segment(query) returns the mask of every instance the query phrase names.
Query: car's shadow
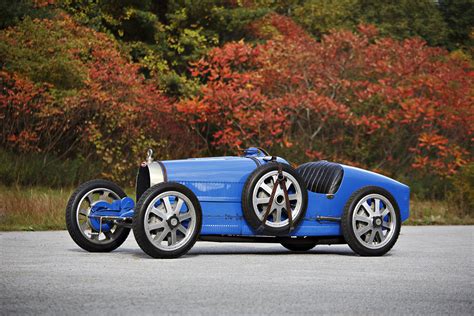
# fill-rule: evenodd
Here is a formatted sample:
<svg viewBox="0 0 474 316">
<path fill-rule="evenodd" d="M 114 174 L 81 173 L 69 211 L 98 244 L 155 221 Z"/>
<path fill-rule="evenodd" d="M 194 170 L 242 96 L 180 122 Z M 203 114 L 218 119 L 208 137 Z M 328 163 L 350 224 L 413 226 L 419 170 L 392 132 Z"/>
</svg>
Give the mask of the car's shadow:
<svg viewBox="0 0 474 316">
<path fill-rule="evenodd" d="M 336 255 L 351 256 L 355 256 L 354 252 L 353 252 L 348 248 L 339 247 L 334 249 L 317 249 L 317 248 L 307 251 L 291 251 L 284 249 L 255 249 L 257 248 L 239 246 L 236 250 L 231 249 L 224 251 L 220 249 L 212 249 L 211 247 L 192 249 L 186 256 L 201 255 L 221 255 L 226 256 L 239 255 L 243 255 L 247 256 L 252 255 L 260 256 L 262 255 L 281 256 L 296 255 L 300 256 L 321 255 Z"/>
<path fill-rule="evenodd" d="M 281 249 L 261 249 L 249 246 L 247 247 L 241 245 L 235 246 L 234 250 L 230 243 L 226 250 L 224 250 L 220 247 L 205 246 L 203 247 L 195 247 L 188 252 L 185 256 L 181 257 L 181 259 L 207 255 L 211 256 L 215 255 L 222 256 L 237 256 L 241 255 L 248 256 L 296 256 L 328 255 L 349 256 L 357 256 L 350 248 L 342 246 L 328 247 L 324 245 L 324 249 L 318 249 L 318 245 L 313 250 L 297 252 L 299 251 L 290 251 L 283 248 Z M 122 247 L 113 251 L 111 254 L 128 254 L 140 258 L 145 258 L 152 259 L 139 248 L 134 248 Z M 74 252 L 84 252 L 84 250 L 76 248 L 68 250 Z"/>
</svg>

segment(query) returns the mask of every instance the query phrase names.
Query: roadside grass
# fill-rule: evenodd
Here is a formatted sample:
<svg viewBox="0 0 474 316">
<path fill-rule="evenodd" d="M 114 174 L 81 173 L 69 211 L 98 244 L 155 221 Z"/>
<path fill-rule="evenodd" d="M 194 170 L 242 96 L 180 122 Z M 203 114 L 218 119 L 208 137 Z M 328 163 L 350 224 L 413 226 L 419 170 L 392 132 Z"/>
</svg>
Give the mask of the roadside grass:
<svg viewBox="0 0 474 316">
<path fill-rule="evenodd" d="M 0 230 L 8 231 L 15 230 L 54 230 L 65 229 L 65 218 L 64 211 L 70 194 L 73 190 L 65 189 L 53 189 L 38 187 L 0 187 Z"/>
<path fill-rule="evenodd" d="M 458 209 L 451 204 L 445 201 L 427 200 L 412 199 L 410 207 L 410 218 L 403 224 L 408 225 L 474 225 L 474 218 L 472 210 L 464 210 Z"/>
<path fill-rule="evenodd" d="M 14 231 L 57 230 L 66 229 L 65 224 L 65 207 L 73 189 L 54 189 L 42 187 L 12 187 L 0 186 L 0 231 Z M 440 201 L 419 200 L 415 199 L 411 201 L 411 210 L 410 219 L 404 224 L 411 225 L 474 225 L 474 218 L 471 211 L 454 211 L 450 209 L 448 203 Z M 126 193 L 133 197 L 134 189 L 126 189 Z"/>
</svg>

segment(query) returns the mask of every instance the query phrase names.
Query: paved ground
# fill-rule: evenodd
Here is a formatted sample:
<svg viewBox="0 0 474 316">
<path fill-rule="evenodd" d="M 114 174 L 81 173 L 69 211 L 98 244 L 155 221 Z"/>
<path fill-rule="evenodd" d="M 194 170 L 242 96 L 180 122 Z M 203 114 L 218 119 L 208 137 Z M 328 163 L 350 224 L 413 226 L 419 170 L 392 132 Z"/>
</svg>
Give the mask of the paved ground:
<svg viewBox="0 0 474 316">
<path fill-rule="evenodd" d="M 0 314 L 77 314 L 81 313 L 146 314 L 322 314 L 473 314 L 474 280 L 473 226 L 465 227 L 403 227 L 399 241 L 391 252 L 384 257 L 368 258 L 355 256 L 347 246 L 319 246 L 310 252 L 302 254 L 290 253 L 278 244 L 238 244 L 198 243 L 186 257 L 174 260 L 152 260 L 143 254 L 132 237 L 117 251 L 107 254 L 93 254 L 82 251 L 75 245 L 66 232 L 26 232 L 0 233 Z"/>
</svg>

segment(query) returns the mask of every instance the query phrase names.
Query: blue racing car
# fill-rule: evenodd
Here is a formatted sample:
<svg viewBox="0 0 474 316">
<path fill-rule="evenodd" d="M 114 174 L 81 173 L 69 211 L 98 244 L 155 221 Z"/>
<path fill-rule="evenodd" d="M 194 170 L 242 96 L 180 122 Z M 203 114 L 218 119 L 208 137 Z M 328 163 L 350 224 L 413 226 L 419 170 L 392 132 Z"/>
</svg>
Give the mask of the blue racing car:
<svg viewBox="0 0 474 316">
<path fill-rule="evenodd" d="M 365 256 L 379 256 L 388 252 L 397 240 L 402 222 L 409 217 L 409 187 L 385 176 L 345 165 L 326 161 L 308 162 L 294 168 L 283 158 L 271 156 L 264 149 L 251 147 L 246 150 L 243 156 L 233 156 L 162 161 L 153 160 L 151 149 L 146 160 L 140 166 L 136 180 L 136 203 L 115 183 L 104 180 L 93 180 L 80 185 L 70 198 L 66 210 L 66 224 L 72 239 L 83 249 L 93 252 L 105 252 L 114 250 L 123 243 L 132 228 L 137 242 L 143 251 L 154 258 L 175 258 L 186 254 L 197 240 L 224 242 L 278 242 L 291 251 L 308 251 L 318 244 L 332 244 L 347 243 L 357 254 Z"/>
</svg>

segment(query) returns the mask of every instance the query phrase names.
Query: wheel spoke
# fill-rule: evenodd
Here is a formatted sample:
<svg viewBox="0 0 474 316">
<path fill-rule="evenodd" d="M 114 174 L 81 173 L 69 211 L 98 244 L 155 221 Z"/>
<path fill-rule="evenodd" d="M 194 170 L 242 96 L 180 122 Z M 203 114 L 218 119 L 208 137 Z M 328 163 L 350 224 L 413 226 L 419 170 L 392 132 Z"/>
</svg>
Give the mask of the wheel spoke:
<svg viewBox="0 0 474 316">
<path fill-rule="evenodd" d="M 164 223 L 162 222 L 158 222 L 154 223 L 148 224 L 148 230 L 151 231 L 161 228 L 164 228 Z"/>
<path fill-rule="evenodd" d="M 176 230 L 172 230 L 174 231 L 171 231 L 171 245 L 173 245 L 177 243 L 177 237 Z"/>
<path fill-rule="evenodd" d="M 163 211 L 158 208 L 154 207 L 150 210 L 150 214 L 151 213 L 155 215 L 164 220 L 166 219 L 166 215 L 163 212 Z"/>
<path fill-rule="evenodd" d="M 89 226 L 87 221 L 84 221 L 84 222 L 80 224 L 80 228 L 82 232 L 85 232 L 88 228 L 89 230 Z"/>
<path fill-rule="evenodd" d="M 170 231 L 169 230 L 166 226 L 165 229 L 161 232 L 156 234 L 154 241 L 159 244 L 161 244 L 166 237 Z"/>
<path fill-rule="evenodd" d="M 382 217 L 383 218 L 389 214 L 390 210 L 389 211 L 388 207 L 384 207 L 386 208 L 382 211 L 381 215 Z"/>
<path fill-rule="evenodd" d="M 297 194 L 289 194 L 288 197 L 290 201 L 297 200 L 298 197 Z"/>
<path fill-rule="evenodd" d="M 389 222 L 385 221 L 383 221 L 382 226 L 382 227 L 388 229 L 386 230 L 391 230 L 391 226 Z"/>
<path fill-rule="evenodd" d="M 91 207 L 93 203 L 93 199 L 92 194 L 94 193 L 90 193 L 90 194 L 85 197 L 85 198 L 89 204 Z"/>
<path fill-rule="evenodd" d="M 281 220 L 282 208 L 277 208 L 274 213 L 277 215 L 274 215 L 274 220 L 272 220 L 276 223 L 281 222 Z"/>
<path fill-rule="evenodd" d="M 362 205 L 363 208 L 371 215 L 375 214 L 374 213 L 372 210 L 371 206 L 366 202 L 368 201 L 365 201 Z"/>
<path fill-rule="evenodd" d="M 370 244 L 372 244 L 374 241 L 377 231 L 373 229 L 372 231 L 371 229 L 369 240 L 367 242 Z"/>
<path fill-rule="evenodd" d="M 192 215 L 189 211 L 185 213 L 180 213 L 182 214 L 178 215 L 178 218 L 180 221 L 181 222 L 189 219 L 192 218 Z"/>
<path fill-rule="evenodd" d="M 87 210 L 83 209 L 80 209 L 79 212 L 79 214 L 87 217 L 88 215 L 88 214 Z"/>
<path fill-rule="evenodd" d="M 178 230 L 184 234 L 186 237 L 187 231 L 187 230 L 184 226 L 180 224 L 177 228 L 177 230 Z"/>
<path fill-rule="evenodd" d="M 273 193 L 272 192 L 272 188 L 265 183 L 262 183 L 260 187 L 261 188 L 269 194 Z"/>
<path fill-rule="evenodd" d="M 368 232 L 370 229 L 371 231 L 371 226 L 369 225 L 365 225 L 367 226 L 363 226 L 363 227 L 358 229 L 357 232 L 358 235 L 361 236 Z"/>
<path fill-rule="evenodd" d="M 374 199 L 375 204 L 375 208 L 374 210 L 375 214 L 379 214 L 380 212 L 380 201 L 381 203 L 380 199 Z"/>
<path fill-rule="evenodd" d="M 110 192 L 109 191 L 105 191 L 105 189 L 102 194 L 103 195 L 100 195 L 99 199 L 103 201 L 106 201 L 109 196 Z"/>
<path fill-rule="evenodd" d="M 368 217 L 359 215 L 357 215 L 353 218 L 357 221 L 360 221 L 368 224 L 370 223 L 370 219 Z"/>
<path fill-rule="evenodd" d="M 270 199 L 270 197 L 264 197 L 262 198 L 257 198 L 256 200 L 258 205 L 261 204 L 265 204 L 269 203 Z"/>
<path fill-rule="evenodd" d="M 382 229 L 379 227 L 377 231 L 380 239 L 380 242 L 383 242 L 385 240 L 386 236 L 385 234 L 384 236 Z"/>
<path fill-rule="evenodd" d="M 174 214 L 178 215 L 180 212 L 184 202 L 184 200 L 178 197 L 174 207 Z"/>
<path fill-rule="evenodd" d="M 166 197 L 162 198 L 164 204 L 165 210 L 167 214 L 171 213 L 173 209 L 172 208 L 170 203 L 169 196 L 164 196 Z"/>
</svg>

